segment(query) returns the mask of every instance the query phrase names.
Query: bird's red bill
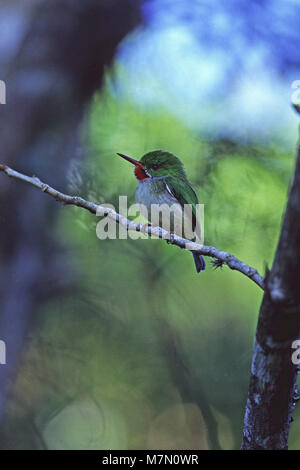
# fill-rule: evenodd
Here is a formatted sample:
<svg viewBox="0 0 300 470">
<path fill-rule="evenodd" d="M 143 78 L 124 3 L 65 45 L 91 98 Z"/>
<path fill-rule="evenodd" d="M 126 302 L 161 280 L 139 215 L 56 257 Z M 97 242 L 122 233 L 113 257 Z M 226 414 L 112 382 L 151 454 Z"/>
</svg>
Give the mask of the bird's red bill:
<svg viewBox="0 0 300 470">
<path fill-rule="evenodd" d="M 135 175 L 138 180 L 143 180 L 149 177 L 149 176 L 145 171 L 144 167 L 142 163 L 132 158 L 120 153 L 117 153 L 117 154 L 126 160 L 135 165 L 135 169 L 134 171 Z"/>
<path fill-rule="evenodd" d="M 117 155 L 121 156 L 123 158 L 136 166 L 141 167 L 139 168 L 143 168 L 143 167 L 142 163 L 130 157 L 120 153 L 117 153 Z"/>
</svg>

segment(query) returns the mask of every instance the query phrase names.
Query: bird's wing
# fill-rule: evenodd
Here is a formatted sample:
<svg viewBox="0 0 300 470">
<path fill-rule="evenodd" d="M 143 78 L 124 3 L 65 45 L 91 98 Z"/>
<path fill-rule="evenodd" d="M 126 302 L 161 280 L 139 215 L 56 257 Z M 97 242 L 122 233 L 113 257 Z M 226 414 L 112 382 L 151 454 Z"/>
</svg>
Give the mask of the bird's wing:
<svg viewBox="0 0 300 470">
<path fill-rule="evenodd" d="M 190 204 L 192 208 L 192 227 L 195 232 L 200 239 L 201 237 L 201 233 L 199 221 L 197 217 L 196 209 L 196 205 L 199 203 L 198 198 L 195 192 L 188 182 L 177 178 L 167 177 L 165 182 L 167 191 L 174 197 L 175 197 L 179 204 L 184 208 L 184 204 Z"/>
</svg>

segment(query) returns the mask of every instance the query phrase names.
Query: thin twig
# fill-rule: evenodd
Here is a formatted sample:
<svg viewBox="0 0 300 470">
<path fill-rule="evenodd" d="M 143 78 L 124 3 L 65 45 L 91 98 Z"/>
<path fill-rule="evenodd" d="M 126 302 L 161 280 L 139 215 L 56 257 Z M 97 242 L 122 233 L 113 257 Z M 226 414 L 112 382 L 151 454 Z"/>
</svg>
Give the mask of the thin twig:
<svg viewBox="0 0 300 470">
<path fill-rule="evenodd" d="M 0 171 L 2 171 L 8 176 L 25 182 L 32 185 L 56 199 L 58 201 L 68 205 L 74 205 L 87 210 L 99 216 L 107 216 L 123 227 L 128 231 L 134 231 L 141 232 L 159 238 L 165 239 L 169 243 L 184 249 L 190 250 L 200 254 L 220 260 L 233 270 L 237 270 L 249 278 L 264 290 L 264 279 L 256 270 L 229 253 L 218 249 L 212 246 L 201 245 L 169 232 L 160 227 L 137 223 L 129 220 L 125 217 L 111 209 L 91 202 L 77 196 L 70 196 L 58 191 L 47 184 L 43 183 L 40 179 L 34 176 L 30 177 L 16 171 L 0 163 Z"/>
</svg>

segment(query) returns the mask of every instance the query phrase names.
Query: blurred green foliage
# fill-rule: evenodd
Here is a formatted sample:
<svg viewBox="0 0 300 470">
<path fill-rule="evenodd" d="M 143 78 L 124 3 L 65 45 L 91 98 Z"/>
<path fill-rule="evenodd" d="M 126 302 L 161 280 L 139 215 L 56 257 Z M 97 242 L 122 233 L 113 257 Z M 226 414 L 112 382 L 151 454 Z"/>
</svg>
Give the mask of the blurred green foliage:
<svg viewBox="0 0 300 470">
<path fill-rule="evenodd" d="M 70 266 L 76 276 L 76 287 L 66 296 L 50 301 L 40 313 L 18 376 L 10 406 L 15 419 L 15 446 L 42 448 L 148 449 L 171 448 L 239 448 L 248 383 L 253 340 L 262 292 L 253 282 L 226 267 L 214 271 L 208 259 L 206 272 L 196 275 L 191 255 L 157 240 L 97 240 L 95 217 L 78 208 L 62 208 L 57 235 L 69 252 Z M 208 141 L 187 128 L 163 109 L 142 109 L 121 97 L 112 77 L 108 75 L 102 92 L 96 95 L 87 118 L 84 137 L 88 147 L 88 157 L 81 163 L 75 160 L 69 175 L 70 191 L 99 202 L 112 203 L 118 209 L 118 195 L 128 195 L 129 202 L 133 202 L 136 183 L 131 166 L 116 156 L 118 151 L 139 159 L 146 151 L 164 149 L 175 154 L 183 160 L 188 175 L 205 207 L 205 243 L 229 251 L 263 273 L 267 264 L 271 264 L 279 233 L 294 157 L 271 144 L 241 143 L 215 137 Z M 291 445 L 298 448 L 300 443 L 292 429 Z M 26 424 L 29 433 L 23 433 Z"/>
</svg>

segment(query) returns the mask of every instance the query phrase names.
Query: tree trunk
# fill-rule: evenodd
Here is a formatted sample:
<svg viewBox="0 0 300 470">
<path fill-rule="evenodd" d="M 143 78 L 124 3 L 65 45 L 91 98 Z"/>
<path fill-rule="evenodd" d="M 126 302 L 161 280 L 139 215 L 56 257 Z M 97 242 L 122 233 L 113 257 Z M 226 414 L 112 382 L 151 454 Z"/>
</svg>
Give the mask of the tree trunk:
<svg viewBox="0 0 300 470">
<path fill-rule="evenodd" d="M 297 397 L 296 381 L 297 377 L 297 368 L 292 361 L 292 342 L 300 338 L 300 147 L 299 145 L 296 166 L 291 186 L 285 215 L 272 269 L 267 275 L 265 281 L 265 291 L 259 315 L 252 361 L 251 375 L 244 422 L 242 449 L 287 449 L 289 430 L 293 411 Z"/>
</svg>

